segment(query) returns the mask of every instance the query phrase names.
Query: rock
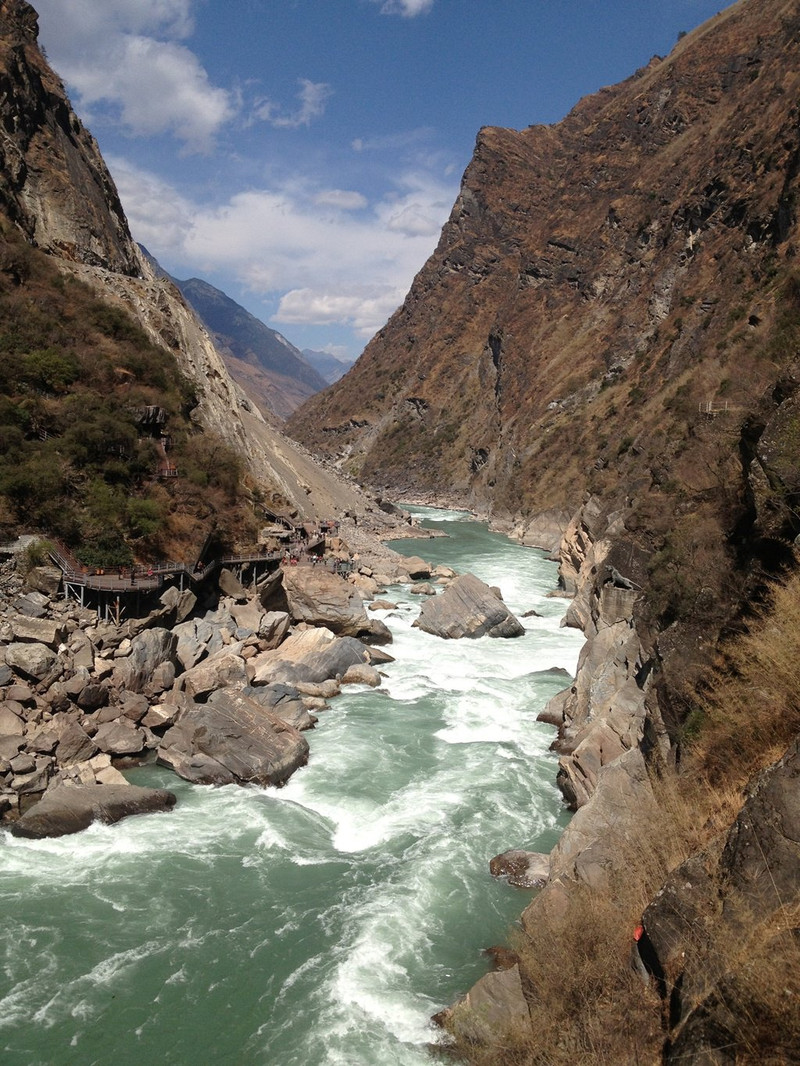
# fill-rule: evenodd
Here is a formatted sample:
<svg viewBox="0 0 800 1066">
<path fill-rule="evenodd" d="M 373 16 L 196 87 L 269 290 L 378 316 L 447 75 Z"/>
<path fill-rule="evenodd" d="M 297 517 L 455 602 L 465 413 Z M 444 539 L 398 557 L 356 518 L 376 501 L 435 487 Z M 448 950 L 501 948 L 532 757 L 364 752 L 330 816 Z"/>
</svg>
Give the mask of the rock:
<svg viewBox="0 0 800 1066">
<path fill-rule="evenodd" d="M 15 641 L 45 644 L 55 651 L 64 638 L 64 629 L 53 620 L 44 618 L 35 618 L 22 614 L 11 614 L 6 617 L 12 629 L 13 638 Z"/>
<path fill-rule="evenodd" d="M 28 570 L 25 577 L 26 582 L 31 589 L 38 592 L 51 599 L 56 597 L 60 589 L 62 576 L 60 568 L 53 566 L 35 566 Z"/>
<path fill-rule="evenodd" d="M 59 836 L 81 831 L 97 820 L 107 824 L 112 824 L 130 815 L 170 810 L 176 802 L 176 796 L 167 790 L 146 788 L 130 785 L 99 785 L 73 786 L 60 784 L 45 793 L 41 800 L 20 817 L 11 827 L 12 834 L 19 837 L 38 838 Z"/>
<path fill-rule="evenodd" d="M 475 984 L 460 1003 L 443 1013 L 449 1029 L 467 1043 L 496 1047 L 497 1033 L 512 1027 L 530 1025 L 530 1016 L 522 985 L 518 963 L 509 968 L 488 973 Z"/>
<path fill-rule="evenodd" d="M 12 734 L 10 735 L 0 735 L 0 760 L 10 763 L 24 745 L 24 736 L 21 734 Z"/>
<path fill-rule="evenodd" d="M 31 688 L 27 685 L 21 684 L 16 684 L 9 686 L 6 690 L 5 697 L 6 701 L 13 701 L 22 705 L 32 705 L 35 701 L 35 695 Z"/>
<path fill-rule="evenodd" d="M 283 578 L 283 585 L 289 606 L 289 611 L 294 621 L 325 628 L 339 636 L 356 636 L 369 631 L 370 625 L 361 596 L 354 587 L 323 567 L 298 567 L 285 568 Z"/>
<path fill-rule="evenodd" d="M 348 667 L 341 681 L 342 685 L 351 684 L 363 684 L 372 687 L 378 687 L 381 683 L 381 677 L 378 671 L 373 667 L 367 664 L 356 664 Z"/>
<path fill-rule="evenodd" d="M 37 681 L 43 680 L 50 672 L 57 660 L 57 656 L 52 650 L 42 643 L 12 643 L 7 646 L 5 650 L 6 663 L 19 673 Z"/>
<path fill-rule="evenodd" d="M 203 697 L 214 690 L 224 686 L 245 685 L 249 682 L 245 660 L 240 656 L 241 644 L 235 644 L 223 648 L 183 674 L 177 683 L 181 690 L 193 698 Z"/>
<path fill-rule="evenodd" d="M 431 575 L 431 569 L 430 565 L 416 555 L 411 557 L 401 557 L 398 562 L 398 566 L 403 572 L 407 574 L 409 579 L 413 581 L 420 580 L 427 580 Z"/>
<path fill-rule="evenodd" d="M 393 610 L 397 609 L 397 604 L 391 601 L 385 600 L 376 600 L 369 604 L 368 608 L 370 611 L 387 610 Z"/>
<path fill-rule="evenodd" d="M 313 727 L 317 719 L 310 713 L 307 704 L 298 689 L 293 686 L 277 684 L 257 687 L 249 687 L 241 693 L 264 707 L 296 729 L 302 731 Z M 339 692 L 338 684 L 333 683 Z"/>
<path fill-rule="evenodd" d="M 284 611 L 272 611 L 264 614 L 258 632 L 259 637 L 266 646 L 262 650 L 278 647 L 284 639 L 289 629 L 291 621 L 289 614 Z"/>
<path fill-rule="evenodd" d="M 7 705 L 0 704 L 0 736 L 19 735 L 23 734 L 25 730 L 25 724 L 22 718 L 18 715 Z"/>
<path fill-rule="evenodd" d="M 426 632 L 448 639 L 466 637 L 475 638 L 485 635 L 493 637 L 512 637 L 524 634 L 524 628 L 502 601 L 487 585 L 472 574 L 466 574 L 454 580 L 444 592 L 423 604 L 419 617 L 414 624 Z"/>
<path fill-rule="evenodd" d="M 87 761 L 97 753 L 97 747 L 93 740 L 77 722 L 69 721 L 63 725 L 55 752 L 56 759 L 59 766 L 66 766 L 72 763 Z"/>
<path fill-rule="evenodd" d="M 212 694 L 206 704 L 192 703 L 182 710 L 176 723 L 166 733 L 158 750 L 158 760 L 189 781 L 204 784 L 256 783 L 262 786 L 282 784 L 300 766 L 305 764 L 308 754 L 308 744 L 298 731 L 248 697 L 229 689 L 220 689 Z"/>
<path fill-rule="evenodd" d="M 15 599 L 13 603 L 14 610 L 21 614 L 26 615 L 32 618 L 42 618 L 46 615 L 50 602 L 49 598 L 41 593 L 34 591 Z"/>
<path fill-rule="evenodd" d="M 412 595 L 423 596 L 436 596 L 437 592 L 436 587 L 429 582 L 416 582 L 409 590 Z"/>
<path fill-rule="evenodd" d="M 177 638 L 169 630 L 161 628 L 152 628 L 140 633 L 132 640 L 130 653 L 126 658 L 116 660 L 113 679 L 116 686 L 134 692 L 144 692 L 151 683 L 153 674 L 157 667 L 166 662 L 176 663 Z"/>
<path fill-rule="evenodd" d="M 53 761 L 50 756 L 37 756 L 34 760 L 34 768 L 31 772 L 15 774 L 10 785 L 19 795 L 29 795 L 44 792 L 48 785 L 52 775 Z"/>
<path fill-rule="evenodd" d="M 232 598 L 238 602 L 243 603 L 248 599 L 249 595 L 247 591 L 231 571 L 224 568 L 220 572 L 218 579 L 218 585 L 223 594 Z"/>
<path fill-rule="evenodd" d="M 146 728 L 152 730 L 164 728 L 174 724 L 181 707 L 176 703 L 164 703 L 150 706 L 140 723 Z"/>
<path fill-rule="evenodd" d="M 76 701 L 77 705 L 84 711 L 89 713 L 107 705 L 109 696 L 109 689 L 107 683 L 91 681 L 83 687 Z"/>
<path fill-rule="evenodd" d="M 542 886 L 548 880 L 550 869 L 550 858 L 548 854 L 535 853 L 522 850 L 509 850 L 493 858 L 490 862 L 490 873 L 496 877 L 505 877 L 509 884 L 519 887 L 528 888 L 534 888 Z"/>
<path fill-rule="evenodd" d="M 93 739 L 97 748 L 106 753 L 116 755 L 131 755 L 140 753 L 145 747 L 145 736 L 142 730 L 133 725 L 128 719 L 120 718 L 114 721 L 102 723 L 98 728 Z"/>
<path fill-rule="evenodd" d="M 253 684 L 265 684 L 275 682 L 296 685 L 302 682 L 319 682 L 343 676 L 350 665 L 367 662 L 367 651 L 362 643 L 353 637 L 337 637 L 328 629 L 320 628 L 302 631 L 291 636 L 277 649 L 263 653 L 248 664 Z"/>
<path fill-rule="evenodd" d="M 360 639 L 365 643 L 371 645 L 385 645 L 393 642 L 393 637 L 391 631 L 385 623 L 376 618 L 369 619 L 369 631 L 361 634 Z"/>
<path fill-rule="evenodd" d="M 162 593 L 159 601 L 165 609 L 173 613 L 174 619 L 174 624 L 179 624 L 184 622 L 195 608 L 197 601 L 197 597 L 191 589 L 180 590 L 177 586 L 171 586 Z"/>
</svg>

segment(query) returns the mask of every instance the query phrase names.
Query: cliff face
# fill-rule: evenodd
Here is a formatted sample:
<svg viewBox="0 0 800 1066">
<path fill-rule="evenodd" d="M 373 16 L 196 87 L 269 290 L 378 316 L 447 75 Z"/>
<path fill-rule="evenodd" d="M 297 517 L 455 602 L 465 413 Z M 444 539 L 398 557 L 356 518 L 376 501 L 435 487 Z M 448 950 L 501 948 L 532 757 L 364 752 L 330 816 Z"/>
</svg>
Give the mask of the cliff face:
<svg viewBox="0 0 800 1066">
<path fill-rule="evenodd" d="M 303 517 L 322 517 L 347 508 L 362 513 L 372 505 L 352 485 L 311 461 L 306 453 L 265 422 L 257 408 L 233 380 L 209 334 L 173 284 L 153 270 L 132 239 L 115 186 L 95 142 L 71 108 L 62 85 L 37 46 L 37 13 L 23 0 L 0 0 L 0 217 L 22 232 L 28 242 L 53 257 L 63 271 L 89 284 L 102 299 L 127 310 L 153 341 L 175 357 L 179 367 L 194 385 L 198 401 L 193 416 L 199 425 L 213 430 L 244 458 L 251 475 L 266 493 Z"/>
<path fill-rule="evenodd" d="M 387 491 L 444 493 L 508 519 L 554 505 L 575 509 L 587 488 L 607 494 L 641 479 L 659 492 L 674 479 L 702 493 L 709 490 L 735 452 L 722 459 L 708 443 L 699 404 L 726 401 L 740 411 L 756 403 L 792 355 L 768 346 L 781 298 L 780 280 L 792 266 L 797 234 L 795 203 L 800 153 L 796 108 L 799 40 L 796 6 L 783 0 L 742 1 L 681 41 L 666 60 L 655 59 L 626 82 L 585 99 L 557 126 L 482 130 L 458 198 L 435 253 L 417 276 L 406 301 L 343 380 L 306 404 L 288 425 L 291 433 Z M 683 455 L 677 443 L 698 435 L 704 455 Z"/>
</svg>

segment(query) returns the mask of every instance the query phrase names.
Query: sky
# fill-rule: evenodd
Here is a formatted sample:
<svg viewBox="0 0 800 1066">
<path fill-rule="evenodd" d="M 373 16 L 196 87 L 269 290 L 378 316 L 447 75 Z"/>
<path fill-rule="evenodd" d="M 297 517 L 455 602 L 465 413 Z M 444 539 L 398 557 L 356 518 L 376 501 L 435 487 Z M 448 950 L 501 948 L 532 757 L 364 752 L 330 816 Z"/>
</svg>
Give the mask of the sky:
<svg viewBox="0 0 800 1066">
<path fill-rule="evenodd" d="M 40 42 L 66 86 L 75 110 L 94 135 L 118 187 L 133 235 L 177 278 L 201 277 L 218 287 L 296 345 L 353 359 L 402 302 L 415 276 L 435 248 L 482 126 L 524 127 L 561 120 L 581 97 L 626 78 L 656 54 L 667 55 L 679 36 L 726 7 L 725 0 L 33 0 L 40 17 Z"/>
</svg>

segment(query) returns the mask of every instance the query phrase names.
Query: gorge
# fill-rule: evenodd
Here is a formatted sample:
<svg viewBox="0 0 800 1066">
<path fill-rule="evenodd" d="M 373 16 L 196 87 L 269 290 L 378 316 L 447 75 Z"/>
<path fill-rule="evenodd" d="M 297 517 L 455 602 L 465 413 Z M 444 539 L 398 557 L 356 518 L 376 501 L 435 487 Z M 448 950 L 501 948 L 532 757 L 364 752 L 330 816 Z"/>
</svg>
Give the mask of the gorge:
<svg viewBox="0 0 800 1066">
<path fill-rule="evenodd" d="M 797 1049 L 799 826 L 796 572 L 798 466 L 797 403 L 800 285 L 796 271 L 800 18 L 789 0 L 740 0 L 623 83 L 584 100 L 557 126 L 482 130 L 448 224 L 403 304 L 344 378 L 307 402 L 279 429 L 232 380 L 207 330 L 133 243 L 109 172 L 36 44 L 36 14 L 23 0 L 0 0 L 2 283 L 5 352 L 0 522 L 5 540 L 25 533 L 61 538 L 73 550 L 128 551 L 83 566 L 132 568 L 179 555 L 189 567 L 280 543 L 273 521 L 295 531 L 337 519 L 339 541 L 325 546 L 368 599 L 400 578 L 377 541 L 414 532 L 392 500 L 428 500 L 478 513 L 511 540 L 464 566 L 501 590 L 518 615 L 536 607 L 522 638 L 445 642 L 447 706 L 407 646 L 427 638 L 407 625 L 412 595 L 399 590 L 392 664 L 348 632 L 354 666 L 385 672 L 391 710 L 375 710 L 367 673 L 325 713 L 320 753 L 278 793 L 228 786 L 209 794 L 181 784 L 175 812 L 86 829 L 78 844 L 4 838 L 22 936 L 8 944 L 20 970 L 4 1001 L 9 1053 L 27 1065 L 69 1046 L 121 1060 L 110 1018 L 134 1035 L 129 1062 L 164 1039 L 155 1014 L 127 995 L 129 977 L 180 1020 L 184 990 L 195 1014 L 176 1061 L 187 1061 L 213 1039 L 228 1047 L 224 1022 L 244 994 L 248 1017 L 232 1061 L 265 1061 L 281 1040 L 280 1062 L 417 1062 L 431 1032 L 421 1021 L 478 979 L 479 915 L 497 905 L 492 943 L 526 902 L 520 927 L 498 965 L 439 1018 L 465 1062 L 792 1061 Z M 190 622 L 204 663 L 222 651 L 235 686 L 283 644 L 264 614 L 283 613 L 294 640 L 319 639 L 320 625 L 271 602 L 262 584 L 254 626 L 235 615 L 236 585 L 201 590 L 196 604 L 173 597 L 112 635 L 76 613 L 68 639 L 55 638 L 42 675 L 25 673 L 17 646 L 32 643 L 20 566 L 8 570 L 1 633 L 6 814 L 22 815 L 66 766 L 56 755 L 68 720 L 88 736 L 125 717 L 162 753 L 168 704 L 186 721 L 212 713 L 211 687 L 186 689 L 193 667 L 166 650 L 133 702 L 117 678 L 142 642 Z M 119 948 L 98 932 L 120 913 L 146 923 L 151 892 L 125 854 L 179 879 L 149 940 L 135 926 Z M 487 860 L 510 847 L 547 853 L 538 892 L 521 897 L 488 877 Z M 181 478 L 156 480 L 136 407 L 167 411 Z M 34 898 L 80 920 L 59 931 L 25 912 Z M 431 948 L 423 921 L 440 905 L 460 919 Z M 479 835 L 488 808 L 510 818 L 509 838 L 491 844 Z M 247 993 L 217 973 L 228 938 Z M 276 939 L 298 931 L 305 946 L 278 968 Z M 323 691 L 294 687 L 292 714 L 311 713 Z M 302 998 L 325 1000 L 312 1032 L 303 1034 Z M 63 981 L 63 958 L 82 959 L 95 932 L 100 951 Z M 557 576 L 534 548 L 557 553 L 562 599 L 544 597 Z M 299 884 L 323 900 L 315 917 L 293 901 Z M 56 1040 L 46 1053 L 30 1044 L 31 1018 Z M 117 780 L 111 758 L 93 768 L 93 789 Z M 295 1004 L 283 1021 L 261 1020 L 264 1004 Z M 473 874 L 454 873 L 442 859 L 459 847 Z M 145 766 L 130 779 L 165 787 L 166 774 Z M 530 570 L 542 584 L 523 592 L 507 582 Z M 276 912 L 269 931 L 251 916 L 256 902 Z M 248 980 L 259 960 L 273 974 L 260 989 Z M 376 846 L 375 870 L 367 872 L 352 857 Z M 99 671 L 107 706 L 86 703 Z M 92 915 L 70 910 L 91 883 Z M 194 749 L 184 763 L 207 770 L 209 753 Z M 455 565 L 438 539 L 423 554 Z M 356 745 L 339 733 L 350 720 L 364 733 Z M 225 916 L 201 931 L 193 910 Z M 412 907 L 386 931 L 400 898 Z M 210 995 L 217 1033 L 201 1018 Z M 552 781 L 574 814 L 568 823 Z"/>
</svg>

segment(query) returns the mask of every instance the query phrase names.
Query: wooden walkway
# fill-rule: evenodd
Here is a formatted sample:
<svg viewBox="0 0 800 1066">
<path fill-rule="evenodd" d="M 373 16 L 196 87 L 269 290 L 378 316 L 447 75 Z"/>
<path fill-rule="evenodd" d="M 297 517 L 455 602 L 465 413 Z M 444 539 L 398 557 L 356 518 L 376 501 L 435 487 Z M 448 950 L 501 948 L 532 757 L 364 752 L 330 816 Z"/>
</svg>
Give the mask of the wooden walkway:
<svg viewBox="0 0 800 1066">
<path fill-rule="evenodd" d="M 265 570 L 278 568 L 285 559 L 287 552 L 293 559 L 301 561 L 311 553 L 325 546 L 324 536 L 314 540 L 292 543 L 282 551 L 223 556 L 204 564 L 167 561 L 129 567 L 102 569 L 84 567 L 63 544 L 54 546 L 49 553 L 51 561 L 62 570 L 65 598 L 72 598 L 87 606 L 87 598 L 97 602 L 101 615 L 118 623 L 124 611 L 123 605 L 135 596 L 160 590 L 166 583 L 177 583 L 180 590 L 201 583 L 217 571 L 227 568 L 241 575 L 246 568 L 252 567 L 256 573 L 261 564 Z"/>
</svg>

